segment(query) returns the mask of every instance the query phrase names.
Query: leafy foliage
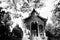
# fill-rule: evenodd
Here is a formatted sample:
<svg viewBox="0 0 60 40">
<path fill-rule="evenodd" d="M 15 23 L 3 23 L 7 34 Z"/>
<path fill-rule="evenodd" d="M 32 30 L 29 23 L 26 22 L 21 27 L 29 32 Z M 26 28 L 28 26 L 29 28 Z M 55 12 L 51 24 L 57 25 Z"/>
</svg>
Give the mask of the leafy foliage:
<svg viewBox="0 0 60 40">
<path fill-rule="evenodd" d="M 16 29 L 13 30 L 13 32 L 10 32 L 10 27 L 9 29 L 10 25 L 6 23 L 9 22 L 11 19 L 8 13 L 10 12 L 1 11 L 3 8 L 1 6 L 0 8 L 0 40 L 21 40 L 21 36 L 20 38 L 21 34 L 21 31 Z"/>
</svg>

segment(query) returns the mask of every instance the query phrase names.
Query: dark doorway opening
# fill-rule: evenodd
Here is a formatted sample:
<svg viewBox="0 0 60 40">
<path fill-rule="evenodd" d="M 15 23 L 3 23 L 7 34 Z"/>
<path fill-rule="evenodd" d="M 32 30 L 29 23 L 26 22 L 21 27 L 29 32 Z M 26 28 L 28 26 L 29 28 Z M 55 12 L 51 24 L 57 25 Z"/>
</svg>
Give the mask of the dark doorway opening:
<svg viewBox="0 0 60 40">
<path fill-rule="evenodd" d="M 38 36 L 38 24 L 36 22 L 32 22 L 31 25 L 31 33 L 37 36 Z"/>
</svg>

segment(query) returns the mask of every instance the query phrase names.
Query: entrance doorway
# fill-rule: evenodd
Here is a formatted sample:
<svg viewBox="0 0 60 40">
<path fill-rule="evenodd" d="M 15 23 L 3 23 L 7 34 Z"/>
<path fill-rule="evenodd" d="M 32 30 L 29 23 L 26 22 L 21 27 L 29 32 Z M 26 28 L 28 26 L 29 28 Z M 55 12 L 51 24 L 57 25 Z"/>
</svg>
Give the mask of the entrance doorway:
<svg viewBox="0 0 60 40">
<path fill-rule="evenodd" d="M 31 35 L 38 36 L 38 24 L 36 22 L 32 22 L 31 25 Z"/>
</svg>

